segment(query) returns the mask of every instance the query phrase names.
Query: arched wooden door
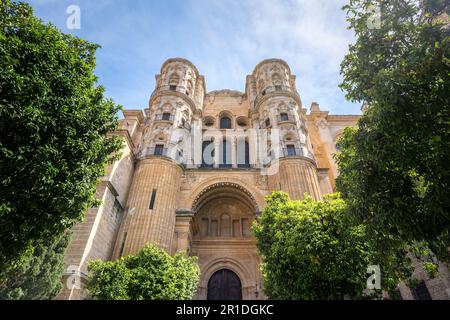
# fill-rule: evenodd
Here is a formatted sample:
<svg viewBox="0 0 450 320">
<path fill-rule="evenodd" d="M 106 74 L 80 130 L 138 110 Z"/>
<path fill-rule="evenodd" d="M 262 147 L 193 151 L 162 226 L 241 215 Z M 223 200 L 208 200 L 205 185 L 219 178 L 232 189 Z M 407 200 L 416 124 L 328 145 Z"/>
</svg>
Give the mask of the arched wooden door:
<svg viewBox="0 0 450 320">
<path fill-rule="evenodd" d="M 222 269 L 217 271 L 213 274 L 209 280 L 208 284 L 207 299 L 210 300 L 242 300 L 242 289 L 241 282 L 239 278 L 233 271 L 226 269 Z"/>
</svg>

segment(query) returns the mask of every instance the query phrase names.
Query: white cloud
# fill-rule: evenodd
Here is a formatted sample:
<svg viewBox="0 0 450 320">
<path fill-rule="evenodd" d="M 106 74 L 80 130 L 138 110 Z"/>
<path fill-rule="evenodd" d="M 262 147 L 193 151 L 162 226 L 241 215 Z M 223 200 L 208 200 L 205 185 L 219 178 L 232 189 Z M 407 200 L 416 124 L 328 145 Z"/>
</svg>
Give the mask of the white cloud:
<svg viewBox="0 0 450 320">
<path fill-rule="evenodd" d="M 318 0 L 279 1 L 259 0 L 233 1 L 193 1 L 192 13 L 199 23 L 199 28 L 204 31 L 192 54 L 192 58 L 197 64 L 201 72 L 205 74 L 208 89 L 217 89 L 225 83 L 235 89 L 244 90 L 245 76 L 250 73 L 258 62 L 266 58 L 281 58 L 287 61 L 298 78 L 297 86 L 307 108 L 311 102 L 316 101 L 334 112 L 344 113 L 356 112 L 358 107 L 344 101 L 344 95 L 337 86 L 340 81 L 339 66 L 353 38 L 352 33 L 346 29 L 345 13 L 340 9 L 346 1 Z M 350 107 L 345 110 L 344 105 Z"/>
<path fill-rule="evenodd" d="M 82 29 L 74 33 L 102 45 L 97 55 L 99 81 L 105 84 L 108 95 L 126 108 L 145 108 L 154 85 L 154 77 L 165 59 L 176 56 L 187 58 L 193 62 L 206 79 L 207 90 L 230 89 L 244 91 L 246 77 L 261 60 L 269 58 L 280 58 L 285 60 L 297 76 L 297 87 L 306 108 L 315 100 L 333 113 L 359 113 L 359 107 L 344 100 L 344 93 L 337 87 L 341 79 L 339 74 L 340 64 L 353 37 L 352 33 L 346 29 L 345 13 L 340 9 L 347 0 L 198 0 L 162 2 L 142 0 L 130 2 L 106 0 L 91 1 L 78 0 L 82 13 Z M 73 2 L 69 0 L 29 0 L 47 20 L 55 23 L 64 29 L 66 16 L 64 7 Z"/>
</svg>

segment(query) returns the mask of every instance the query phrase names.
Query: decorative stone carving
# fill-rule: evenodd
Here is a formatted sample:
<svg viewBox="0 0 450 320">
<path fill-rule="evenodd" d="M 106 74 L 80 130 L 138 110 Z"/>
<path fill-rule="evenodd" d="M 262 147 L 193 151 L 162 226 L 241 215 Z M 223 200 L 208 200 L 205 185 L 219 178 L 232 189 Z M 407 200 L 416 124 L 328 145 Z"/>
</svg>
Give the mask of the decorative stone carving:
<svg viewBox="0 0 450 320">
<path fill-rule="evenodd" d="M 224 188 L 228 187 L 233 189 L 238 190 L 247 196 L 251 202 L 255 207 L 255 208 L 259 208 L 257 202 L 252 194 L 246 189 L 240 185 L 232 182 L 220 182 L 210 185 L 202 190 L 196 197 L 193 202 L 192 209 L 195 211 L 197 208 L 202 197 L 213 189 Z"/>
<path fill-rule="evenodd" d="M 200 177 L 198 175 L 190 173 L 186 173 L 182 175 L 182 182 L 181 189 L 183 190 L 187 190 L 191 189 L 194 184 L 200 181 Z"/>
<path fill-rule="evenodd" d="M 316 120 L 315 123 L 316 126 L 321 129 L 326 129 L 328 126 L 328 121 L 327 123 L 326 119 L 320 118 Z"/>
<path fill-rule="evenodd" d="M 267 188 L 267 184 L 268 180 L 267 179 L 267 175 L 263 175 L 257 174 L 255 180 L 256 178 L 256 186 L 261 189 L 266 190 Z"/>
</svg>

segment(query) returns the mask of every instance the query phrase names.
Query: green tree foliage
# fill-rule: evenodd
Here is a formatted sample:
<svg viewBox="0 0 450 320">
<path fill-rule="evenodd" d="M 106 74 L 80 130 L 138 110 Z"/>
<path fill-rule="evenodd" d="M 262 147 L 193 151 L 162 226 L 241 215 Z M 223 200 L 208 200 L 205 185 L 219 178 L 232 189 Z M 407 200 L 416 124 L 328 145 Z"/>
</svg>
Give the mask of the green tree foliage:
<svg viewBox="0 0 450 320">
<path fill-rule="evenodd" d="M 36 245 L 34 252 L 31 256 L 26 258 L 23 262 L 7 272 L 3 276 L 5 280 L 0 285 L 0 300 L 17 300 L 21 299 L 30 300 L 52 299 L 62 288 L 61 277 L 64 267 L 64 251 L 70 239 L 70 233 L 66 232 L 56 242 L 52 241 L 43 241 L 40 245 Z"/>
<path fill-rule="evenodd" d="M 450 35 L 449 2 L 445 0 L 385 0 L 381 1 L 365 0 L 350 0 L 346 8 L 351 30 L 355 31 L 356 41 L 342 63 L 341 68 L 344 80 L 341 86 L 347 93 L 347 98 L 353 101 L 366 101 L 369 107 L 359 122 L 357 129 L 347 129 L 339 143 L 341 152 L 336 157 L 340 172 L 337 182 L 338 189 L 349 206 L 349 212 L 361 223 L 366 224 L 368 233 L 377 240 L 379 252 L 424 242 L 442 259 L 448 259 L 450 240 L 450 160 Z M 369 28 L 367 22 L 370 17 L 370 5 L 380 6 L 381 10 L 381 23 L 378 28 Z"/>
<path fill-rule="evenodd" d="M 173 300 L 192 299 L 196 291 L 199 280 L 199 268 L 195 257 L 185 257 L 185 253 L 178 253 L 173 256 L 158 248 L 154 245 L 146 245 L 138 254 L 125 257 L 115 261 L 103 261 L 99 260 L 91 261 L 89 265 L 89 279 L 86 287 L 90 295 L 95 298 L 105 300 Z"/>
<path fill-rule="evenodd" d="M 49 239 L 56 240 L 77 221 L 81 220 L 85 211 L 94 204 L 95 185 L 104 173 L 104 165 L 121 146 L 118 137 L 108 137 L 107 133 L 116 130 L 118 106 L 103 97 L 104 88 L 96 85 L 97 79 L 94 75 L 96 45 L 75 37 L 61 33 L 57 28 L 34 17 L 30 5 L 6 0 L 1 0 L 0 5 L 0 204 L 0 270 L 4 271 L 10 268 L 20 267 L 37 248 L 41 248 Z"/>
<path fill-rule="evenodd" d="M 314 201 L 309 195 L 302 201 L 291 201 L 287 194 L 282 192 L 274 192 L 266 198 L 267 205 L 260 218 L 256 220 L 252 228 L 257 241 L 257 246 L 262 256 L 263 261 L 262 266 L 265 293 L 272 299 L 341 299 L 345 296 L 356 298 L 361 298 L 366 287 L 367 275 L 367 268 L 370 264 L 371 254 L 369 241 L 367 239 L 364 225 L 354 225 L 347 215 L 345 202 L 336 194 L 325 196 L 324 201 Z"/>
<path fill-rule="evenodd" d="M 381 266 L 382 278 L 382 288 L 392 294 L 400 282 L 407 279 L 411 276 L 412 271 L 411 261 L 407 256 L 407 252 L 411 250 L 412 242 L 407 242 L 399 236 L 390 228 L 383 228 L 379 224 L 381 218 L 375 216 L 379 214 L 378 207 L 374 204 L 369 208 L 362 207 L 356 208 L 354 198 L 347 193 L 342 194 L 348 206 L 347 211 L 348 216 L 353 220 L 355 224 L 364 224 L 367 229 L 366 231 L 372 245 L 373 263 Z M 337 179 L 337 189 L 347 191 L 351 189 L 359 196 L 363 196 L 365 191 L 359 179 L 366 175 L 365 170 L 369 170 L 367 166 L 362 164 L 356 155 L 355 136 L 358 130 L 354 128 L 346 128 L 343 132 L 338 143 L 340 151 L 337 156 L 337 160 L 339 167 L 340 175 Z M 370 221 L 365 215 L 366 211 L 373 215 Z M 370 181 L 367 181 L 367 189 L 372 187 Z M 354 166 L 354 169 L 348 170 L 348 166 Z M 389 183 L 389 179 L 385 178 L 385 183 Z M 355 184 L 361 188 L 354 188 Z M 361 199 L 362 202 L 368 199 Z"/>
</svg>

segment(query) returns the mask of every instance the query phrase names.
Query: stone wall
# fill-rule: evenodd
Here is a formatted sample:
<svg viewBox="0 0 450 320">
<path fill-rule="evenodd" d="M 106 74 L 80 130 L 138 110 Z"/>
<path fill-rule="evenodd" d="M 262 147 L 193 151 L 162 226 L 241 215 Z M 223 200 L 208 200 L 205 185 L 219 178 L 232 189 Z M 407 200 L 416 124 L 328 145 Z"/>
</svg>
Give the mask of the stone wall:
<svg viewBox="0 0 450 320">
<path fill-rule="evenodd" d="M 135 253 L 142 248 L 145 244 L 153 242 L 170 252 L 172 245 L 173 236 L 175 227 L 175 211 L 177 208 L 177 198 L 180 186 L 182 170 L 181 167 L 170 159 L 162 157 L 149 157 L 138 162 L 131 187 L 127 205 L 127 210 L 124 222 L 121 228 L 120 232 L 114 253 L 115 258 L 132 253 Z"/>
<path fill-rule="evenodd" d="M 76 224 L 72 229 L 72 239 L 66 250 L 64 259 L 65 269 L 63 280 L 63 289 L 56 299 L 81 299 L 85 298 L 85 292 L 80 286 L 79 282 L 83 282 L 87 275 L 89 261 L 96 259 L 109 260 L 111 259 L 123 213 L 123 204 L 128 195 L 128 191 L 134 169 L 134 156 L 127 139 L 124 139 L 124 146 L 121 158 L 106 168 L 106 174 L 98 186 L 97 185 L 96 197 L 101 200 L 101 206 L 88 210 L 82 222 Z"/>
</svg>

